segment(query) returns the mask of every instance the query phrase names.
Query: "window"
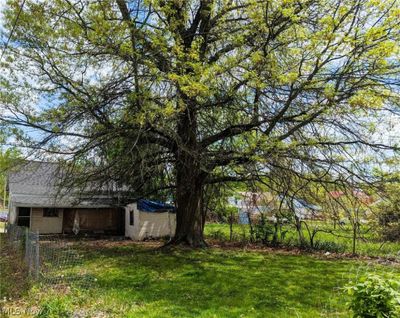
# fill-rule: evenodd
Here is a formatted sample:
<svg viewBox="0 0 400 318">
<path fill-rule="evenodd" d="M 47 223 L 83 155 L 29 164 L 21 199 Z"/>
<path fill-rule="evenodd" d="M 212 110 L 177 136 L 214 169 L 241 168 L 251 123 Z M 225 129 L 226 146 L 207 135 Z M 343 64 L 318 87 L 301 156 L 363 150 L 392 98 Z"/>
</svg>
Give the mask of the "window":
<svg viewBox="0 0 400 318">
<path fill-rule="evenodd" d="M 20 226 L 25 227 L 29 227 L 30 225 L 30 215 L 31 209 L 28 207 L 19 207 L 18 210 L 18 214 L 17 225 Z"/>
<path fill-rule="evenodd" d="M 19 217 L 30 217 L 30 210 L 32 210 L 28 207 L 19 207 Z"/>
<path fill-rule="evenodd" d="M 130 211 L 129 218 L 129 223 L 132 227 L 134 224 L 134 212 L 132 211 Z"/>
<path fill-rule="evenodd" d="M 43 217 L 58 217 L 58 209 L 54 208 L 44 208 L 43 211 Z"/>
</svg>

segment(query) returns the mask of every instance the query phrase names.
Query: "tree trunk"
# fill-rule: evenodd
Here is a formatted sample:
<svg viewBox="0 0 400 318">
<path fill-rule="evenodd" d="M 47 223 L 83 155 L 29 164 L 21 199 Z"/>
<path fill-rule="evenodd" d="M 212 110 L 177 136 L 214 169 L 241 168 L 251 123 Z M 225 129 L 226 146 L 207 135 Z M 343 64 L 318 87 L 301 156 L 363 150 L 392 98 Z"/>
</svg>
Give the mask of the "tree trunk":
<svg viewBox="0 0 400 318">
<path fill-rule="evenodd" d="M 279 224 L 280 222 L 279 217 L 276 217 L 276 219 L 274 223 L 274 231 L 273 235 L 272 242 L 271 242 L 273 246 L 277 246 L 278 244 L 278 238 Z"/>
<path fill-rule="evenodd" d="M 354 224 L 353 228 L 353 232 L 352 245 L 352 254 L 355 255 L 356 255 L 356 246 L 357 234 L 356 227 Z"/>
<path fill-rule="evenodd" d="M 198 149 L 197 137 L 196 114 L 193 107 L 187 102 L 188 108 L 180 116 L 178 131 L 181 141 L 176 152 L 176 163 L 175 167 L 176 173 L 176 201 L 177 205 L 176 232 L 174 237 L 169 244 L 177 245 L 182 244 L 194 247 L 203 247 L 207 246 L 204 240 L 203 234 L 204 226 L 204 217 L 201 205 L 205 174 L 200 168 L 200 155 Z"/>
<path fill-rule="evenodd" d="M 359 223 L 359 215 L 358 210 L 359 209 L 355 208 L 353 222 L 352 221 L 353 229 L 353 239 L 352 254 L 355 255 L 356 255 L 356 244 L 358 236 L 357 227 L 358 229 Z"/>
<path fill-rule="evenodd" d="M 233 237 L 233 213 L 231 210 L 229 218 L 230 233 L 229 238 L 230 242 L 232 241 Z"/>
<path fill-rule="evenodd" d="M 190 180 L 186 179 L 188 182 L 181 182 L 177 187 L 177 195 L 176 199 L 177 203 L 177 217 L 176 232 L 174 237 L 170 243 L 175 245 L 182 244 L 194 247 L 204 247 L 208 245 L 204 242 L 203 231 L 203 214 L 201 210 L 201 199 L 202 185 L 195 179 Z"/>
<path fill-rule="evenodd" d="M 294 217 L 295 219 L 295 226 L 298 233 L 298 237 L 300 246 L 301 248 L 305 247 L 305 240 L 304 235 L 302 229 L 302 225 L 301 221 L 299 217 L 295 215 Z"/>
</svg>

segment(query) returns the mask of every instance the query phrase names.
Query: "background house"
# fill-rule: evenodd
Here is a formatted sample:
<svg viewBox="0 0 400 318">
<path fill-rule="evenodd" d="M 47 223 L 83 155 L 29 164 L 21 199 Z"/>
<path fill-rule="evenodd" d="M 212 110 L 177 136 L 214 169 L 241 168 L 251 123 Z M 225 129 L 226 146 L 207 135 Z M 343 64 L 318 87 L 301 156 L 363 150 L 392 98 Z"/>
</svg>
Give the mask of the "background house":
<svg viewBox="0 0 400 318">
<path fill-rule="evenodd" d="M 266 219 L 272 222 L 276 222 L 276 212 L 281 209 L 282 211 L 289 210 L 288 202 L 281 196 L 266 192 L 238 192 L 236 196 L 228 198 L 229 205 L 238 209 L 238 222 L 241 224 L 249 224 L 249 217 L 254 220 L 258 219 L 262 213 Z M 296 216 L 300 219 L 314 219 L 319 217 L 322 208 L 316 205 L 311 204 L 304 200 L 299 198 L 292 198 L 292 207 Z"/>
<path fill-rule="evenodd" d="M 317 205 L 311 204 L 303 199 L 297 198 L 298 199 L 293 199 L 293 205 L 294 211 L 296 215 L 299 219 L 318 219 L 322 216 L 320 216 L 320 212 L 323 211 L 321 207 Z"/>
</svg>

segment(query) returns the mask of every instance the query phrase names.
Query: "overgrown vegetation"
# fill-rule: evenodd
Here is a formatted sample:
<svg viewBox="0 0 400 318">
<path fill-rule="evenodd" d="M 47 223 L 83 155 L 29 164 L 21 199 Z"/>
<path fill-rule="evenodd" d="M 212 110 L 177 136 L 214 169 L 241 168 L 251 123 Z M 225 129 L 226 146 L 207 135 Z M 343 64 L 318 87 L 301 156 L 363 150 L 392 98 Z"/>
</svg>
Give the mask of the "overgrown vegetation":
<svg viewBox="0 0 400 318">
<path fill-rule="evenodd" d="M 352 253 L 352 241 L 349 235 L 350 229 L 342 228 L 333 229 L 332 224 L 315 220 L 313 226 L 318 226 L 327 230 L 318 232 L 314 238 L 314 243 L 312 247 L 306 240 L 301 246 L 298 240 L 297 230 L 290 224 L 283 225 L 281 230 L 285 234 L 279 237 L 278 243 L 275 243 L 270 240 L 267 242 L 261 239 L 252 243 L 262 243 L 268 246 L 295 247 L 309 250 L 330 252 L 337 253 Z M 357 254 L 365 256 L 379 256 L 389 258 L 389 257 L 400 259 L 400 242 L 382 242 L 379 236 L 372 232 L 357 241 Z M 232 242 L 240 243 L 242 245 L 246 245 L 251 243 L 251 235 L 249 225 L 243 225 L 235 224 L 233 227 L 233 236 L 230 240 L 230 233 L 229 224 L 217 223 L 208 223 L 205 228 L 205 234 L 207 238 L 223 243 Z M 270 233 L 266 231 L 271 230 L 272 225 L 268 225 L 267 229 L 260 233 Z M 303 229 L 304 236 L 307 237 L 307 230 Z"/>
<path fill-rule="evenodd" d="M 382 238 L 387 241 L 395 241 L 400 242 L 400 201 L 399 196 L 400 186 L 397 183 L 385 184 L 385 196 L 383 200 L 376 206 L 378 218 L 377 224 L 379 227 L 379 231 Z"/>
</svg>

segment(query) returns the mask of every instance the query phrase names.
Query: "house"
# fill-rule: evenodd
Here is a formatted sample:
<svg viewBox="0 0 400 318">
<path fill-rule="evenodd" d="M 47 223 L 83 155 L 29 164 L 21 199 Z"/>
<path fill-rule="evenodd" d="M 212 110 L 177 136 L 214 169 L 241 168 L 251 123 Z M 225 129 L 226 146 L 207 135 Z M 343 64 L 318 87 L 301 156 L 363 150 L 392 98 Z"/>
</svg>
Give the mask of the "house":
<svg viewBox="0 0 400 318">
<path fill-rule="evenodd" d="M 294 211 L 296 215 L 300 220 L 307 219 L 317 219 L 321 217 L 319 214 L 322 210 L 321 206 L 311 204 L 304 200 L 299 198 L 295 199 L 293 199 L 293 205 Z"/>
<path fill-rule="evenodd" d="M 329 192 L 329 195 L 334 199 L 346 198 L 346 196 L 350 198 L 355 198 L 358 202 L 368 206 L 374 203 L 375 199 L 371 196 L 370 196 L 363 191 L 358 189 L 354 189 L 356 190 L 349 191 L 348 193 L 341 191 L 333 191 Z"/>
<path fill-rule="evenodd" d="M 228 198 L 228 204 L 232 207 L 238 208 L 238 224 L 249 224 L 249 217 L 254 221 L 259 218 L 261 214 L 263 214 L 272 221 L 272 211 L 276 208 L 274 198 L 270 193 L 264 192 L 260 193 L 252 192 L 239 192 L 233 197 Z"/>
<path fill-rule="evenodd" d="M 256 220 L 259 218 L 262 213 L 266 219 L 272 222 L 277 222 L 276 213 L 278 211 L 285 211 L 289 210 L 288 203 L 282 196 L 272 194 L 268 192 L 239 192 L 235 197 L 231 197 L 228 199 L 229 205 L 238 209 L 239 221 L 240 224 L 249 224 L 249 218 Z M 322 209 L 318 206 L 310 204 L 304 200 L 297 198 L 292 198 L 294 214 L 300 219 L 314 219 L 318 217 Z"/>
<path fill-rule="evenodd" d="M 126 207 L 125 226 L 125 236 L 135 240 L 142 240 L 146 238 L 170 237 L 175 234 L 176 222 L 176 215 L 174 206 L 169 205 L 158 202 L 146 200 L 138 200 L 136 203 L 130 204 Z"/>
<path fill-rule="evenodd" d="M 46 162 L 28 161 L 16 170 L 10 173 L 8 179 L 9 205 L 9 223 L 27 227 L 42 234 L 53 234 L 85 232 L 124 235 L 124 225 L 125 217 L 123 207 L 118 205 L 118 196 L 114 193 L 100 193 L 84 196 L 75 189 L 64 189 L 59 185 L 62 178 L 62 172 L 59 164 Z"/>
<path fill-rule="evenodd" d="M 121 235 L 136 240 L 174 235 L 176 223 L 175 210 L 173 206 L 149 200 L 139 200 L 126 206 L 119 201 L 122 191 L 88 191 L 83 194 L 76 189 L 65 189 L 60 184 L 63 178 L 63 172 L 59 164 L 55 163 L 30 161 L 26 163 L 17 170 L 9 174 L 8 182 L 9 200 L 9 223 L 27 227 L 40 234 L 54 234 L 87 233 Z"/>
<path fill-rule="evenodd" d="M 335 217 L 339 219 L 341 224 L 345 224 L 347 219 L 349 218 L 349 213 L 356 214 L 360 221 L 360 223 L 369 223 L 368 219 L 373 213 L 372 208 L 379 202 L 374 197 L 369 195 L 360 189 L 349 189 L 346 191 L 333 191 L 329 192 L 328 197 L 328 201 L 335 212 Z M 341 211 L 342 213 L 338 212 Z"/>
</svg>

